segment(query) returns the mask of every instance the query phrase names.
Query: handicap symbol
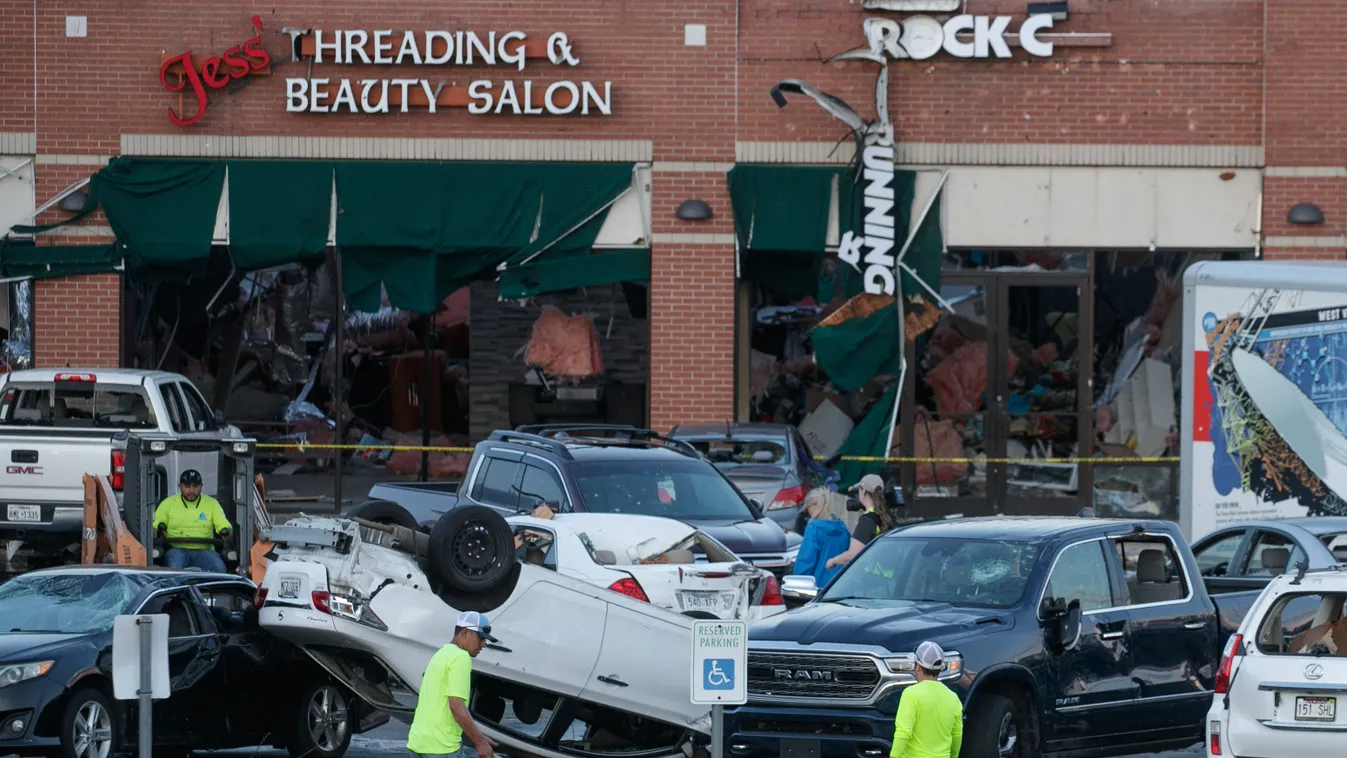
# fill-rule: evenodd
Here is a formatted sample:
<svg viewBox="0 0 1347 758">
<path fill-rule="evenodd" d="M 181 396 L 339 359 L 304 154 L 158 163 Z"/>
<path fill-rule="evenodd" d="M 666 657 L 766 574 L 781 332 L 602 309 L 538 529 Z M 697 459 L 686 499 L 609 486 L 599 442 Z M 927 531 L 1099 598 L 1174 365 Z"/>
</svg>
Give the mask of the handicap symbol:
<svg viewBox="0 0 1347 758">
<path fill-rule="evenodd" d="M 734 659 L 705 659 L 703 663 L 703 684 L 705 690 L 732 690 L 734 686 Z"/>
</svg>

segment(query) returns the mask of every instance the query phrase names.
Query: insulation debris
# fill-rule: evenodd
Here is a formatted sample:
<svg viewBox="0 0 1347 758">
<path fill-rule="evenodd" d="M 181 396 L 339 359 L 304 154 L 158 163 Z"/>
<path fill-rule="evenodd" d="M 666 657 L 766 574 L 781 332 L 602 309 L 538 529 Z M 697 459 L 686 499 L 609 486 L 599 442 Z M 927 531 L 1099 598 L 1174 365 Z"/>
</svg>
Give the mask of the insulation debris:
<svg viewBox="0 0 1347 758">
<path fill-rule="evenodd" d="M 591 318 L 581 313 L 567 317 L 555 306 L 546 306 L 534 325 L 532 337 L 527 346 L 525 360 L 528 365 L 540 368 L 546 374 L 567 378 L 585 378 L 603 374 L 603 366 L 600 354 L 598 333 Z"/>
</svg>

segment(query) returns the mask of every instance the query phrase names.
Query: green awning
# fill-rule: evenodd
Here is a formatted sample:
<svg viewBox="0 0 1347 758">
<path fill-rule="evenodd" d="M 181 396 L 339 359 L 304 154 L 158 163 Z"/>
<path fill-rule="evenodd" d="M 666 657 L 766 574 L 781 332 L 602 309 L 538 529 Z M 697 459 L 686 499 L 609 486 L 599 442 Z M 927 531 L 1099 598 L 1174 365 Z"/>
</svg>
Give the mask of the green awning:
<svg viewBox="0 0 1347 758">
<path fill-rule="evenodd" d="M 344 282 L 353 309 L 376 310 L 381 283 L 395 306 L 422 312 L 430 310 L 459 287 L 479 279 L 493 278 L 501 263 L 521 265 L 533 257 L 555 259 L 589 253 L 611 202 L 631 185 L 632 164 L 590 163 L 508 163 L 340 162 L 335 165 L 339 211 L 336 240 L 342 254 Z"/>
<path fill-rule="evenodd" d="M 223 161 L 173 158 L 150 158 L 119 156 L 94 175 L 90 183 L 91 201 L 102 207 L 116 236 L 118 246 L 131 273 L 142 278 L 165 279 L 184 277 L 204 268 L 209 257 L 225 176 L 225 165 Z"/>
<path fill-rule="evenodd" d="M 0 277 L 30 277 L 37 279 L 108 273 L 116 271 L 121 259 L 114 244 L 87 245 L 39 246 L 30 241 L 7 238 L 0 240 Z"/>
<path fill-rule="evenodd" d="M 243 273 L 296 262 L 313 263 L 325 260 L 330 221 L 333 165 L 326 161 L 278 160 L 231 160 L 226 163 L 228 174 L 229 247 L 235 266 Z"/>
<path fill-rule="evenodd" d="M 117 237 L 117 252 L 133 277 L 143 280 L 184 279 L 202 270 L 209 259 L 221 195 L 228 175 L 230 254 L 238 271 L 323 260 L 327 244 L 334 181 L 338 208 L 335 240 L 343 258 L 344 290 L 358 310 L 378 309 L 381 284 L 397 307 L 429 312 L 457 288 L 476 280 L 493 278 L 502 263 L 515 267 L 548 260 L 589 254 L 613 200 L 631 186 L 632 163 L 231 160 L 117 157 L 91 179 L 90 196 L 104 210 Z"/>
<path fill-rule="evenodd" d="M 651 271 L 650 249 L 625 250 L 596 251 L 591 254 L 580 256 L 573 255 L 541 258 L 534 262 L 502 271 L 499 280 L 499 296 L 506 299 L 518 299 L 546 293 L 567 291 L 579 288 L 624 282 L 644 282 L 649 280 Z"/>
<path fill-rule="evenodd" d="M 759 285 L 782 297 L 797 298 L 815 293 L 821 261 L 824 257 L 833 183 L 839 176 L 845 179 L 847 171 L 845 166 L 811 166 L 738 164 L 727 173 L 740 259 L 741 278 Z"/>
</svg>

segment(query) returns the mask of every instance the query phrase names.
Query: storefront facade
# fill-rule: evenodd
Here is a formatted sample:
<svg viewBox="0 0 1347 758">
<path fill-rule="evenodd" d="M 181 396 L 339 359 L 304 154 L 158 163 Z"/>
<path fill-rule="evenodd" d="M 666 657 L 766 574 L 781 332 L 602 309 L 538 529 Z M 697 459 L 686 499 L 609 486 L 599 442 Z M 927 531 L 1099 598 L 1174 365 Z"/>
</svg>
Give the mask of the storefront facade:
<svg viewBox="0 0 1347 758">
<path fill-rule="evenodd" d="M 1339 15 L 1327 0 L 1195 0 L 1161 4 L 1072 0 L 1063 19 L 987 0 L 805 3 L 782 0 L 742 0 L 685 7 L 607 2 L 545 4 L 521 14 L 488 2 L 422 3 L 404 6 L 295 2 L 191 14 L 166 1 L 88 12 L 16 3 L 0 21 L 8 61 L 0 70 L 0 226 L 63 224 L 36 234 L 31 252 L 9 252 L 3 276 L 44 273 L 42 247 L 59 247 L 68 272 L 90 264 L 67 251 L 75 245 L 114 245 L 114 224 L 101 209 L 77 220 L 79 205 L 61 205 L 114 159 L 624 166 L 633 179 L 592 243 L 597 252 L 649 251 L 622 280 L 648 284 L 645 359 L 630 370 L 647 373 L 646 419 L 654 427 L 755 415 L 753 314 L 766 303 L 758 275 L 780 259 L 834 268 L 847 226 L 839 181 L 807 179 L 810 192 L 780 185 L 776 194 L 807 198 L 772 212 L 732 200 L 728 175 L 738 167 L 843 169 L 857 152 L 844 123 L 789 86 L 779 106 L 769 93 L 783 81 L 798 80 L 849 103 L 866 121 L 875 120 L 877 57 L 889 61 L 887 96 L 895 165 L 913 173 L 910 207 L 900 208 L 903 224 L 928 214 L 939 226 L 922 240 L 939 251 L 940 291 L 963 297 L 973 287 L 991 332 L 1006 335 L 1022 301 L 1076 316 L 1069 340 L 1080 365 L 1069 371 L 1073 394 L 1052 411 L 1070 417 L 1054 427 L 1081 454 L 1095 442 L 1099 375 L 1094 354 L 1110 275 L 1184 265 L 1185 256 L 1340 258 L 1346 248 L 1347 137 L 1334 127 L 1347 106 L 1334 62 L 1347 56 L 1324 30 Z M 122 338 L 130 314 L 125 271 L 33 278 L 31 290 L 31 360 L 37 366 L 131 365 L 136 349 Z M 957 410 L 933 401 L 913 343 L 895 446 L 920 456 L 917 437 Z M 937 492 L 941 511 L 957 499 L 971 510 L 1038 510 L 1007 495 L 1023 473 L 992 465 L 983 486 Z M 1016 458 L 1024 429 L 1007 410 L 980 422 L 978 454 Z M 1019 390 L 995 339 L 984 342 L 987 396 Z M 206 247 L 241 247 L 227 221 L 234 190 L 224 189 Z M 332 199 L 327 240 L 308 236 L 309 251 L 341 246 L 342 198 Z M 803 224 L 816 222 L 794 241 L 755 244 L 770 223 Z M 928 483 L 913 463 L 902 474 L 912 491 L 954 484 L 937 471 Z M 1097 470 L 1079 472 L 1072 507 L 1087 503 Z M 1323 220 L 1306 224 L 1287 221 L 1293 206 L 1315 205 Z M 263 192 L 293 198 L 300 177 L 279 177 Z M 505 284 L 477 280 L 473 306 Z M 824 300 L 812 281 L 793 284 Z M 1046 336 L 1020 333 L 1037 350 Z M 937 416 L 913 415 L 924 401 Z M 1036 261 L 1043 271 L 1009 271 Z"/>
</svg>

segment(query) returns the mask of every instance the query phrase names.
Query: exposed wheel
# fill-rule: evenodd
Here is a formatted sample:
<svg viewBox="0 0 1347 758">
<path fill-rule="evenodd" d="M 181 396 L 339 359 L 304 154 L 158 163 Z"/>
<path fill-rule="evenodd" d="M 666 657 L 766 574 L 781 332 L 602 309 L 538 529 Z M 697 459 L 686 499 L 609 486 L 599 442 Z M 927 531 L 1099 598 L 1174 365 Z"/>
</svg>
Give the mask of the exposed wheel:
<svg viewBox="0 0 1347 758">
<path fill-rule="evenodd" d="M 492 589 L 482 592 L 469 593 L 456 591 L 446 587 L 431 576 L 431 589 L 450 607 L 459 611 L 477 611 L 485 614 L 493 611 L 505 603 L 515 590 L 522 567 L 520 563 L 516 561 L 503 582 Z"/>
<path fill-rule="evenodd" d="M 340 758 L 348 749 L 352 735 L 352 717 L 350 700 L 342 689 L 327 681 L 309 688 L 300 700 L 296 722 L 296 734 L 286 747 L 292 756 L 307 756 L 311 758 Z"/>
<path fill-rule="evenodd" d="M 370 501 L 352 507 L 345 515 L 346 518 L 358 518 L 376 523 L 399 526 L 414 530 L 419 528 L 418 522 L 406 508 L 393 502 L 383 501 Z"/>
<path fill-rule="evenodd" d="M 509 525 L 497 511 L 481 505 L 462 505 L 452 509 L 438 520 L 429 536 L 427 558 L 429 572 L 449 590 L 461 593 L 480 593 L 495 589 L 506 581 L 517 566 L 512 531 Z"/>
<path fill-rule="evenodd" d="M 67 703 L 62 715 L 60 737 L 60 755 L 64 758 L 108 758 L 114 751 L 119 741 L 117 718 L 107 697 L 95 689 L 87 688 L 76 691 Z"/>
<path fill-rule="evenodd" d="M 1022 700 L 1003 695 L 994 694 L 979 697 L 969 715 L 969 727 L 964 737 L 961 753 L 962 758 L 1026 758 L 1033 755 L 1028 725 L 1028 705 Z"/>
</svg>

